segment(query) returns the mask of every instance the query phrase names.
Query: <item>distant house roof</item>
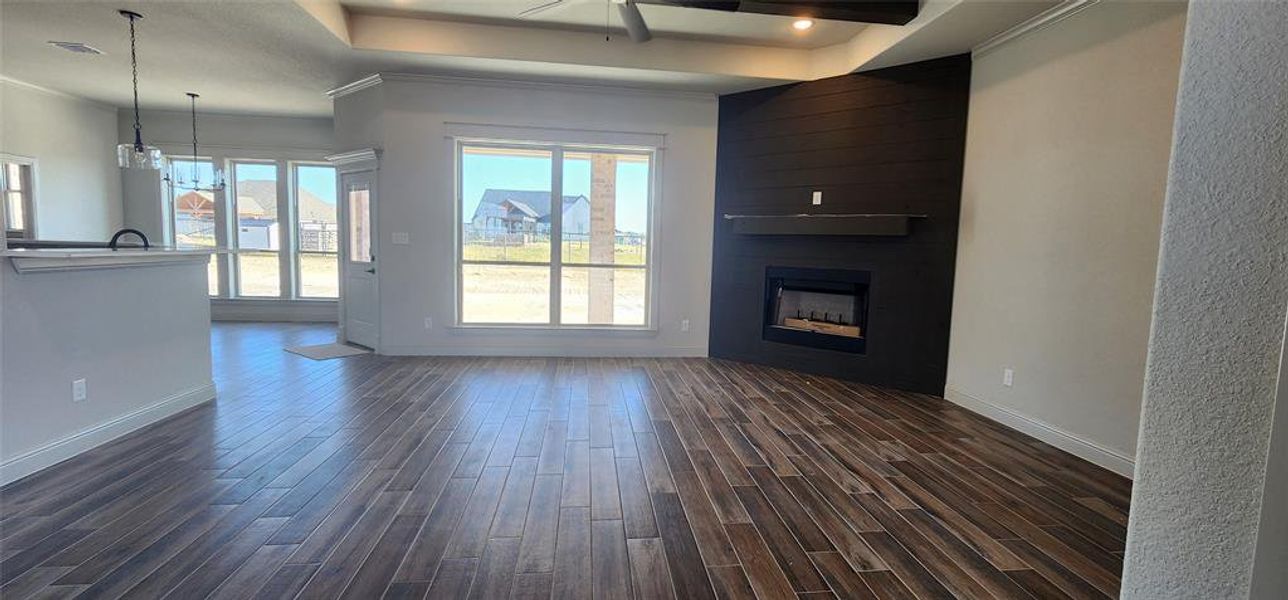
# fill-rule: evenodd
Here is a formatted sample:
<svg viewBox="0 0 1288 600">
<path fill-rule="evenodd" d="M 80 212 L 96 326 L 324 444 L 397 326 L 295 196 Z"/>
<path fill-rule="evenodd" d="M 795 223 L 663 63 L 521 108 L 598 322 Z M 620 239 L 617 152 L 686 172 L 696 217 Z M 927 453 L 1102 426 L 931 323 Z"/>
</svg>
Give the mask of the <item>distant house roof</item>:
<svg viewBox="0 0 1288 600">
<path fill-rule="evenodd" d="M 486 189 L 474 213 L 472 220 L 495 213 L 502 204 L 507 202 L 516 209 L 542 222 L 549 221 L 551 193 L 546 191 L 511 190 L 501 189 Z M 563 200 L 563 206 L 565 210 L 578 202 L 588 200 L 584 195 L 564 195 Z"/>
<path fill-rule="evenodd" d="M 244 180 L 230 186 L 230 191 L 235 188 L 237 195 L 239 213 L 244 217 L 272 219 L 277 217 L 277 182 L 269 180 Z M 300 221 L 304 222 L 317 221 L 331 223 L 337 222 L 336 205 L 324 201 L 301 187 L 298 191 L 297 206 Z M 176 206 L 185 212 L 214 213 L 213 193 L 189 191 L 176 197 Z"/>
<path fill-rule="evenodd" d="M 502 202 L 521 212 L 527 216 L 535 219 L 541 216 L 532 207 L 521 201 L 509 199 Z"/>
</svg>

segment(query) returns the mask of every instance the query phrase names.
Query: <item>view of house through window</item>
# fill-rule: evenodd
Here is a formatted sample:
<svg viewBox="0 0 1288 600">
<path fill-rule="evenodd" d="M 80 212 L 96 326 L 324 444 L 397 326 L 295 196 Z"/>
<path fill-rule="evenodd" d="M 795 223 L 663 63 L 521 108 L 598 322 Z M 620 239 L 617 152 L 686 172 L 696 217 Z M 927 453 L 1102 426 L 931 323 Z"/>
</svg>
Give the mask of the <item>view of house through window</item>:
<svg viewBox="0 0 1288 600">
<path fill-rule="evenodd" d="M 338 268 L 339 232 L 338 227 L 336 193 L 336 172 L 332 166 L 301 164 L 295 166 L 296 237 L 298 295 L 302 297 L 319 298 L 337 298 L 339 289 Z"/>
<path fill-rule="evenodd" d="M 464 145 L 460 146 L 462 232 L 461 237 L 460 320 L 467 324 L 544 324 L 569 325 L 645 326 L 648 318 L 648 254 L 651 153 L 641 151 L 565 148 Z"/>
<path fill-rule="evenodd" d="M 30 237 L 32 232 L 31 223 L 31 207 L 32 203 L 31 186 L 32 174 L 30 165 L 13 162 L 0 162 L 0 191 L 3 195 L 3 202 L 1 218 L 3 218 L 6 237 L 15 238 Z"/>
</svg>

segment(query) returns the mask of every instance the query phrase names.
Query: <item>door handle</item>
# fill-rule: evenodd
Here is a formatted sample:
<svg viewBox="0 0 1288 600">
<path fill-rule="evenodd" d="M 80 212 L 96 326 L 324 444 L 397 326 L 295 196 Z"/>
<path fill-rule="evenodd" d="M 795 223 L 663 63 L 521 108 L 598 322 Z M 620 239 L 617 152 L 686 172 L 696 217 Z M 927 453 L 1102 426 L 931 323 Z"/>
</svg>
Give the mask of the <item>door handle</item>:
<svg viewBox="0 0 1288 600">
<path fill-rule="evenodd" d="M 376 271 L 377 270 L 373 267 L 365 270 L 366 272 L 370 274 L 374 274 Z"/>
</svg>

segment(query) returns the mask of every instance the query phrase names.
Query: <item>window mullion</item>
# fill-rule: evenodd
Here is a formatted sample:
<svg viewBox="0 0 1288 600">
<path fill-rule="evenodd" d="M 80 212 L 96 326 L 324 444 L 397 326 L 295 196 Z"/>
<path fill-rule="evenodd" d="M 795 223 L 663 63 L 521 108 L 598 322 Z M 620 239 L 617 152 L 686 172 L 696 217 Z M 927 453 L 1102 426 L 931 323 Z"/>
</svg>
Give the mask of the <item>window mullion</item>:
<svg viewBox="0 0 1288 600">
<path fill-rule="evenodd" d="M 550 237 L 551 276 L 550 289 L 550 325 L 557 326 L 561 324 L 561 294 L 562 234 L 563 162 L 563 148 L 557 147 L 552 150 L 552 172 L 551 176 L 552 192 L 550 215 L 551 226 Z"/>
</svg>

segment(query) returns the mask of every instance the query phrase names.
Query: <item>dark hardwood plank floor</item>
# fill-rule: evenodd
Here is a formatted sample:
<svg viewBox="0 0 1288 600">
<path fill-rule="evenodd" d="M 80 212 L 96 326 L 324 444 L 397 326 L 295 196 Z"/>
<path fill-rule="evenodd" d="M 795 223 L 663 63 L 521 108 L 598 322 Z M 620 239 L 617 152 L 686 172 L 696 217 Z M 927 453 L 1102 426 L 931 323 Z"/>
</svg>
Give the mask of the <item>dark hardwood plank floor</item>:
<svg viewBox="0 0 1288 600">
<path fill-rule="evenodd" d="M 762 598 L 1104 598 L 1117 596 L 1131 482 L 935 398 L 727 361 L 692 359 L 405 358 L 364 356 L 317 362 L 281 351 L 287 345 L 327 342 L 333 330 L 317 325 L 216 324 L 213 343 L 218 399 L 0 489 L 0 597 L 171 598 Z"/>
</svg>

